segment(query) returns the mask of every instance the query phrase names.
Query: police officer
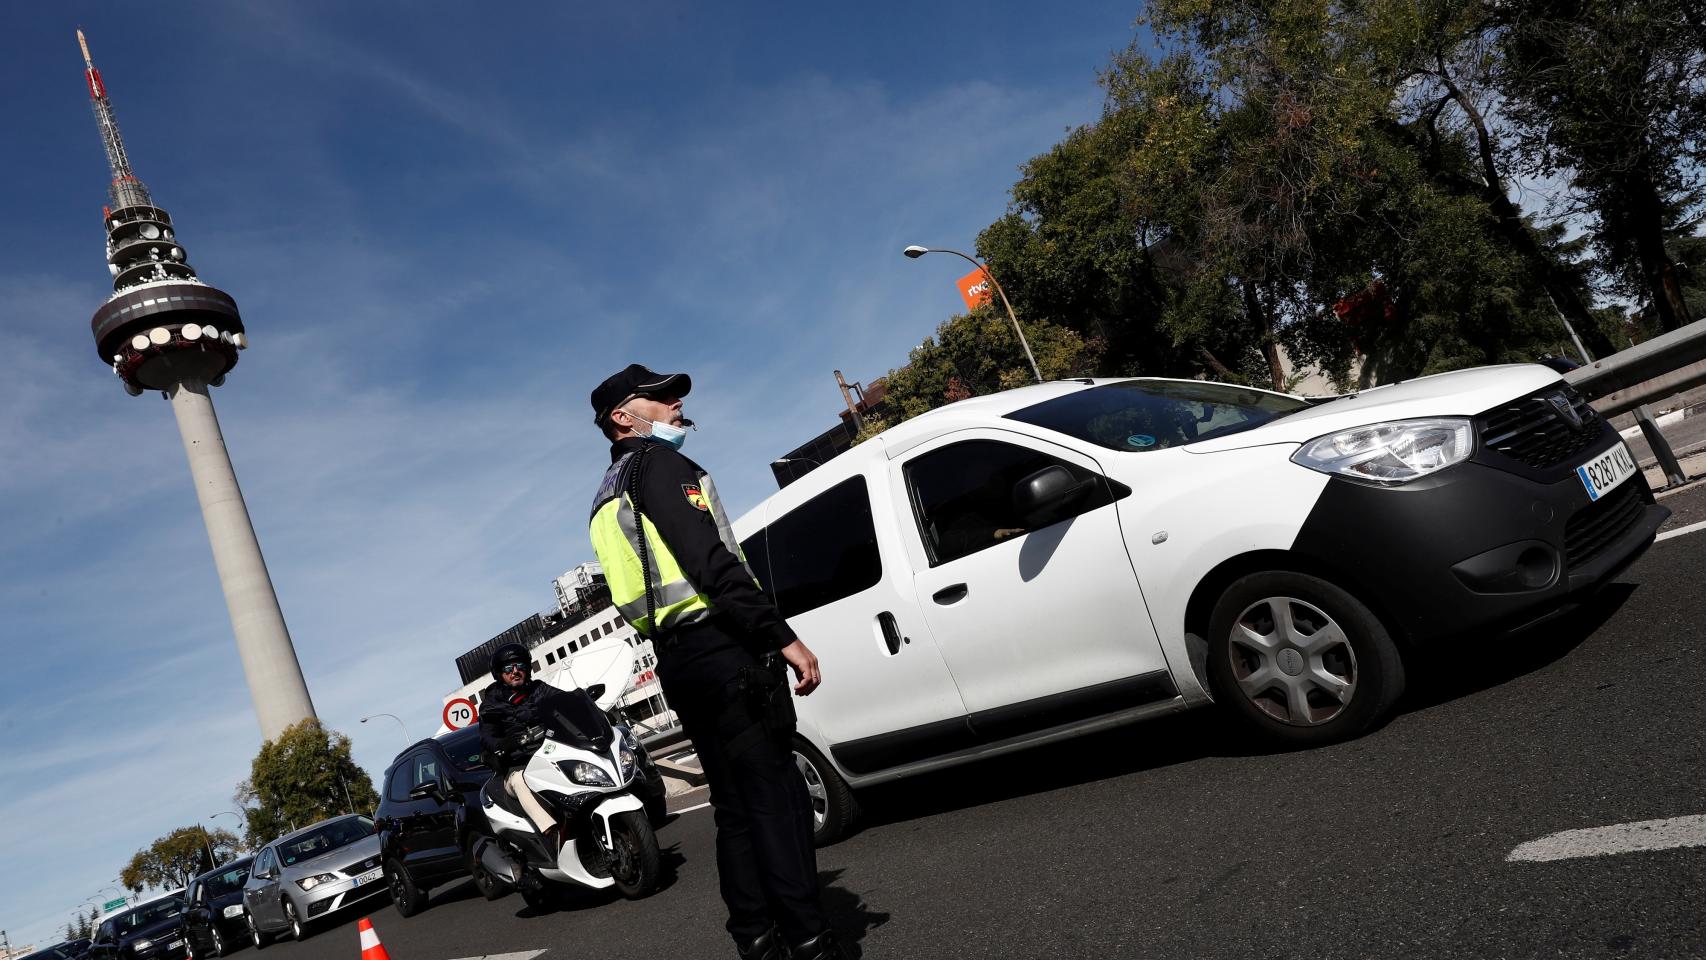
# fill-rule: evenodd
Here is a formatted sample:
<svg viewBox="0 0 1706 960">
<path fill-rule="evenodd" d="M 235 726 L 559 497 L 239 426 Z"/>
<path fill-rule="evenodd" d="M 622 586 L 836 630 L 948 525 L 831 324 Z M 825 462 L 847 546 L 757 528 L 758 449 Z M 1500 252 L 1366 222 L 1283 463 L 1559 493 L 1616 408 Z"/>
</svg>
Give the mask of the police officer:
<svg viewBox="0 0 1706 960">
<path fill-rule="evenodd" d="M 788 626 L 747 568 L 728 516 L 706 471 L 679 452 L 691 422 L 682 416 L 682 400 L 692 388 L 687 374 L 660 375 L 636 363 L 604 380 L 590 395 L 596 423 L 612 442 L 612 461 L 593 503 L 590 534 L 617 608 L 638 631 L 654 641 L 663 691 L 696 748 L 711 788 L 721 893 L 730 915 L 726 925 L 742 958 L 814 960 L 847 956 L 820 907 L 809 798 L 792 756 L 793 709 L 783 660 L 797 678 L 791 692 L 805 697 L 821 682 L 817 659 Z"/>
</svg>

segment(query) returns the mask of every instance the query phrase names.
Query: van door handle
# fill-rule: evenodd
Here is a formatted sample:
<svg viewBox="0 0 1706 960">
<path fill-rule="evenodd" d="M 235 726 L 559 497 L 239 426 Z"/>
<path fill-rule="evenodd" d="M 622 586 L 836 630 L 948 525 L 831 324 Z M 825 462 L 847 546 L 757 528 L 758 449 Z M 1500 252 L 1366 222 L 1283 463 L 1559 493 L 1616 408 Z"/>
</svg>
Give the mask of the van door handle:
<svg viewBox="0 0 1706 960">
<path fill-rule="evenodd" d="M 963 582 L 943 588 L 933 594 L 933 600 L 942 605 L 951 605 L 965 598 L 969 593 L 969 586 Z"/>
<path fill-rule="evenodd" d="M 897 655 L 903 643 L 910 644 L 910 638 L 901 636 L 895 617 L 889 611 L 883 611 L 878 616 L 878 620 L 889 654 Z"/>
</svg>

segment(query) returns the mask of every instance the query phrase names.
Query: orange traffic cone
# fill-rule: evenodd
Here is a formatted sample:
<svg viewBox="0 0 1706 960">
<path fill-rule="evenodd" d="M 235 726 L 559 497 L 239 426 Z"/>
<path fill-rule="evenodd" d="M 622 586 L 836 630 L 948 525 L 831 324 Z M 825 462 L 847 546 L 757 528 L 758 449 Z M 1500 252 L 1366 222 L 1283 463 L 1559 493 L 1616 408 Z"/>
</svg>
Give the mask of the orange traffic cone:
<svg viewBox="0 0 1706 960">
<path fill-rule="evenodd" d="M 362 952 L 360 960 L 390 960 L 388 955 L 371 923 L 368 918 L 364 917 L 359 920 L 358 927 Z"/>
</svg>

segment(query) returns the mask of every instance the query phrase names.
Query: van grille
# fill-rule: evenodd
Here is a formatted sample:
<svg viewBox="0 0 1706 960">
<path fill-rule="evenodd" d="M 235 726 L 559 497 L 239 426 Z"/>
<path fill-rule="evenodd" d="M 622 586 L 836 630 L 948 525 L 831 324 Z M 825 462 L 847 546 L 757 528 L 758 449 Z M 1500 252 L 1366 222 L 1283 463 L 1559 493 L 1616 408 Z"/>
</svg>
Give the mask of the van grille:
<svg viewBox="0 0 1706 960">
<path fill-rule="evenodd" d="M 1557 385 L 1484 412 L 1475 419 L 1483 445 L 1531 467 L 1544 468 L 1557 465 L 1594 442 L 1601 433 L 1601 417 L 1575 389 L 1567 385 Z"/>
<path fill-rule="evenodd" d="M 1631 478 L 1615 490 L 1576 512 L 1567 522 L 1565 540 L 1566 566 L 1571 570 L 1592 560 L 1641 518 L 1643 502 L 1639 492 L 1638 478 Z"/>
</svg>

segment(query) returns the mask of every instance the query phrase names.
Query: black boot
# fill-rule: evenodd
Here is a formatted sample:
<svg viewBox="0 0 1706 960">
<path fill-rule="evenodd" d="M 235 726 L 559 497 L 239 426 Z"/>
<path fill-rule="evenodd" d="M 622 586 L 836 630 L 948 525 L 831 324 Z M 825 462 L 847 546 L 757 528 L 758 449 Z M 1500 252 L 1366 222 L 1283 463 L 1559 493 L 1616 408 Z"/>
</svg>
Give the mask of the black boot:
<svg viewBox="0 0 1706 960">
<path fill-rule="evenodd" d="M 848 944 L 844 943 L 833 930 L 826 930 L 816 936 L 793 946 L 789 956 L 794 960 L 853 960 L 854 955 Z"/>
<path fill-rule="evenodd" d="M 752 940 L 743 942 L 737 940 L 736 947 L 741 960 L 787 960 L 777 930 L 772 929 Z"/>
</svg>

